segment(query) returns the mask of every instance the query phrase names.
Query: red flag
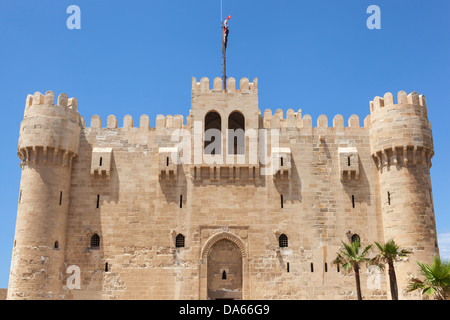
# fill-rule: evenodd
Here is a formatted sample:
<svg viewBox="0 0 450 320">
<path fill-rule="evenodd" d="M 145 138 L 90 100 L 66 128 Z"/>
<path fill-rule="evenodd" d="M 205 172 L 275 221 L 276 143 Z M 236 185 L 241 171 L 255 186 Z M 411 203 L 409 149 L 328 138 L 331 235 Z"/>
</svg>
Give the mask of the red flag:
<svg viewBox="0 0 450 320">
<path fill-rule="evenodd" d="M 228 26 L 228 21 L 231 17 L 232 16 L 228 16 L 224 22 L 224 27 L 223 34 L 224 38 L 223 39 L 225 48 L 227 47 L 227 43 L 229 31 Z"/>
</svg>

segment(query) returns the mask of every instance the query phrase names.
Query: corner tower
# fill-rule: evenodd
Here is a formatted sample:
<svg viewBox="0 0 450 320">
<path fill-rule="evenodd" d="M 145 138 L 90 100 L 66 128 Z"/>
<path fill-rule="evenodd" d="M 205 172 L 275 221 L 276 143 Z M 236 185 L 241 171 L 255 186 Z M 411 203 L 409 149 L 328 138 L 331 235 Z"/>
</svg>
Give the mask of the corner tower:
<svg viewBox="0 0 450 320">
<path fill-rule="evenodd" d="M 77 102 L 75 98 L 68 99 L 67 95 L 61 93 L 55 105 L 55 97 L 53 92 L 49 91 L 44 95 L 38 92 L 27 97 L 23 121 L 21 121 L 18 150 L 22 170 L 16 226 L 7 299 L 61 299 L 61 295 L 64 261 L 64 254 L 69 200 L 72 159 L 77 155 L 82 121 L 77 111 Z"/>
<path fill-rule="evenodd" d="M 370 131 L 371 153 L 378 169 L 381 214 L 385 241 L 392 239 L 401 247 L 406 247 L 413 252 L 408 262 L 402 262 L 397 265 L 397 274 L 399 298 L 405 298 L 407 294 L 405 290 L 408 283 L 408 275 L 417 273 L 418 268 L 416 261 L 431 263 L 434 255 L 438 253 L 437 238 L 430 177 L 431 159 L 434 153 L 431 125 L 428 119 L 426 102 L 425 97 L 414 92 L 408 95 L 403 91 L 399 91 L 396 105 L 392 93 L 386 93 L 383 98 L 377 97 L 371 102 Z"/>
</svg>

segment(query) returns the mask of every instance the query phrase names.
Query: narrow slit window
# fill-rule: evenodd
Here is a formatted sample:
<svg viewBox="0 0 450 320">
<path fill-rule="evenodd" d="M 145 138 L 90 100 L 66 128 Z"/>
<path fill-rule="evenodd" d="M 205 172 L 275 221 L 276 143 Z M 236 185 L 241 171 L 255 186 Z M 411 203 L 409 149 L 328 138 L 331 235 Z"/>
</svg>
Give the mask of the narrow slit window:
<svg viewBox="0 0 450 320">
<path fill-rule="evenodd" d="M 62 196 L 63 192 L 61 190 L 60 192 L 59 203 L 60 207 L 62 204 Z"/>
<path fill-rule="evenodd" d="M 222 272 L 222 280 L 226 280 L 227 278 L 227 274 L 225 270 Z"/>
<path fill-rule="evenodd" d="M 352 207 L 355 208 L 355 198 L 353 194 L 352 197 Z"/>
<path fill-rule="evenodd" d="M 281 202 L 281 208 L 285 207 L 284 206 L 283 202 L 284 203 L 283 195 L 282 194 L 280 198 Z"/>
<path fill-rule="evenodd" d="M 391 196 L 389 190 L 387 193 L 388 201 L 388 205 L 391 205 Z"/>
<path fill-rule="evenodd" d="M 325 272 L 328 272 L 328 267 L 326 262 L 324 266 Z"/>
<path fill-rule="evenodd" d="M 166 157 L 166 166 L 169 166 L 169 157 Z"/>
<path fill-rule="evenodd" d="M 310 265 L 311 272 L 314 272 L 314 267 L 312 262 Z"/>
<path fill-rule="evenodd" d="M 184 196 L 180 195 L 180 202 L 179 205 L 181 209 L 182 207 L 183 197 Z"/>
<path fill-rule="evenodd" d="M 102 157 L 100 157 L 99 164 L 100 168 L 102 165 Z"/>
<path fill-rule="evenodd" d="M 109 270 L 109 266 L 107 261 L 105 264 L 105 272 L 108 272 Z"/>
<path fill-rule="evenodd" d="M 350 157 L 347 157 L 348 162 L 348 166 L 351 166 L 351 161 Z"/>
<path fill-rule="evenodd" d="M 283 157 L 281 157 L 281 162 L 280 160 L 281 164 L 281 167 L 283 167 Z"/>
<path fill-rule="evenodd" d="M 287 271 L 289 274 L 290 270 L 290 266 L 288 261 L 287 266 Z"/>
<path fill-rule="evenodd" d="M 97 195 L 97 199 L 96 208 L 99 208 L 100 200 L 100 195 Z"/>
<path fill-rule="evenodd" d="M 341 265 L 337 264 L 337 271 L 339 274 L 340 270 L 340 266 Z"/>
</svg>

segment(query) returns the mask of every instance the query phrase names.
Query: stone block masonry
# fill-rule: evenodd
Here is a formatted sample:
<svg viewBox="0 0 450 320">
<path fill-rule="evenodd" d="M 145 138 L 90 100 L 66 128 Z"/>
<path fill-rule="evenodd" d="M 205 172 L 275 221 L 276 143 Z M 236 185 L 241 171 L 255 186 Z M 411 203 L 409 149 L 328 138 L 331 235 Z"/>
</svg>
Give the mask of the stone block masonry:
<svg viewBox="0 0 450 320">
<path fill-rule="evenodd" d="M 326 115 L 321 115 L 314 124 L 310 115 L 292 109 L 260 110 L 258 99 L 258 80 L 240 79 L 238 89 L 234 78 L 227 78 L 227 90 L 223 90 L 221 78 L 215 78 L 211 89 L 208 78 L 193 79 L 190 112 L 186 118 L 180 115 L 158 115 L 153 128 L 147 115 L 140 116 L 138 127 L 127 114 L 120 128 L 114 114 L 107 117 L 105 127 L 98 115 L 93 116 L 88 127 L 78 111 L 78 101 L 61 93 L 56 102 L 53 92 L 28 96 L 20 129 L 18 150 L 22 171 L 16 229 L 7 299 L 356 299 L 354 278 L 332 263 L 342 242 L 359 236 L 363 246 L 392 238 L 400 245 L 414 251 L 409 261 L 397 263 L 401 299 L 418 298 L 404 292 L 409 275 L 417 272 L 415 261 L 431 262 L 434 255 L 438 252 L 430 176 L 431 160 L 435 150 L 424 96 L 399 92 L 397 104 L 389 93 L 370 102 L 370 114 L 362 121 L 354 114 L 345 122 L 341 115 L 336 115 L 330 124 Z M 377 286 L 371 285 L 374 274 L 364 268 L 361 276 L 362 292 L 365 299 L 390 299 L 387 274 L 381 273 Z M 70 266 L 78 266 L 79 274 L 67 272 Z M 71 285 L 78 276 L 79 287 Z"/>
</svg>

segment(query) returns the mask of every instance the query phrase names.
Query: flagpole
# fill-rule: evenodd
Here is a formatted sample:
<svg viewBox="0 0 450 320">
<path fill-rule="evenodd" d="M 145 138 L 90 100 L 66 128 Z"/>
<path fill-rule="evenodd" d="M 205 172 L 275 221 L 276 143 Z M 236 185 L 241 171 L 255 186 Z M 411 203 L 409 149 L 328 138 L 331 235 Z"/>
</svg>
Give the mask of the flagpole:
<svg viewBox="0 0 450 320">
<path fill-rule="evenodd" d="M 222 46 L 222 56 L 223 62 L 222 60 L 223 66 L 223 90 L 227 91 L 226 90 L 226 51 L 224 39 L 225 33 L 224 35 L 225 30 L 224 29 L 222 12 L 223 6 L 222 0 L 220 1 L 221 7 L 221 20 Z"/>
</svg>

